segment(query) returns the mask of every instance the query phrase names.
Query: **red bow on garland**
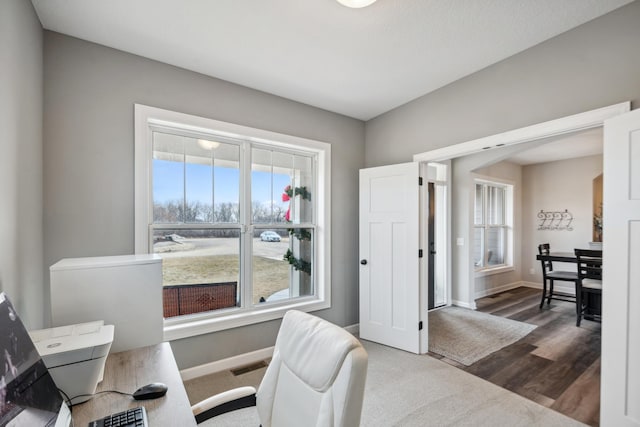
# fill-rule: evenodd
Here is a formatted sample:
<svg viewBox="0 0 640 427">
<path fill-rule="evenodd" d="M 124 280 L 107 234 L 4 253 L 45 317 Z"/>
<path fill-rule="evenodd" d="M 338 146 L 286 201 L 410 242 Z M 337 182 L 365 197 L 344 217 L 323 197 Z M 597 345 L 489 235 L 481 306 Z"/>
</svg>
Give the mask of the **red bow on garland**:
<svg viewBox="0 0 640 427">
<path fill-rule="evenodd" d="M 283 202 L 290 201 L 291 197 L 293 196 L 293 192 L 291 187 L 290 185 L 286 186 L 282 195 L 282 200 Z M 285 219 L 288 223 L 290 221 L 290 205 L 285 215 Z"/>
</svg>

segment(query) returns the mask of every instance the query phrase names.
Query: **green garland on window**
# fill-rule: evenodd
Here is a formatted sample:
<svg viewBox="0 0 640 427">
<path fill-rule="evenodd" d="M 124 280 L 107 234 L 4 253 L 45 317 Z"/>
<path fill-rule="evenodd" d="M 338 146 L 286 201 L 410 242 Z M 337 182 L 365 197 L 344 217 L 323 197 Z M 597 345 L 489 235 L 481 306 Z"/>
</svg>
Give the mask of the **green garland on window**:
<svg viewBox="0 0 640 427">
<path fill-rule="evenodd" d="M 307 189 L 305 186 L 292 188 L 289 186 L 287 186 L 284 191 L 290 198 L 293 198 L 295 194 L 295 196 L 300 195 L 304 201 L 305 200 L 311 201 L 311 194 Z"/>
<path fill-rule="evenodd" d="M 304 272 L 311 276 L 311 263 L 302 259 L 297 259 L 289 248 L 283 258 L 283 259 L 287 261 L 295 270 Z M 288 201 L 292 199 L 296 196 L 300 196 L 304 200 L 311 201 L 311 194 L 305 186 L 292 188 L 289 184 L 284 190 L 282 201 Z M 309 230 L 297 228 L 289 228 L 288 231 L 289 235 L 295 237 L 300 241 L 311 241 L 312 235 Z M 289 218 L 289 211 L 286 212 L 285 218 L 287 222 L 291 222 Z"/>
<path fill-rule="evenodd" d="M 311 276 L 311 263 L 295 257 L 289 248 L 283 258 L 285 260 L 297 271 L 302 271 Z"/>
<path fill-rule="evenodd" d="M 305 240 L 307 241 L 311 241 L 312 236 L 311 232 L 306 229 L 295 229 L 290 228 L 288 231 L 290 235 L 295 237 L 299 240 L 301 241 Z"/>
</svg>

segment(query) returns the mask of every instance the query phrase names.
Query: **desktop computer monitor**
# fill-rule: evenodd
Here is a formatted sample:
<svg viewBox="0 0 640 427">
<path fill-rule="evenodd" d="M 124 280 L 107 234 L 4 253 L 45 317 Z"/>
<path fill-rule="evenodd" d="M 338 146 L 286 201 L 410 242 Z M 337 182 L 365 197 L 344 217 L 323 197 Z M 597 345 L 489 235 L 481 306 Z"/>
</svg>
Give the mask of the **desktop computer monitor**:
<svg viewBox="0 0 640 427">
<path fill-rule="evenodd" d="M 12 427 L 16 426 L 33 427 L 47 426 L 66 427 L 71 423 L 71 417 L 70 412 L 17 313 L 4 293 L 0 293 L 0 357 L 2 361 L 0 365 L 0 427 Z"/>
</svg>

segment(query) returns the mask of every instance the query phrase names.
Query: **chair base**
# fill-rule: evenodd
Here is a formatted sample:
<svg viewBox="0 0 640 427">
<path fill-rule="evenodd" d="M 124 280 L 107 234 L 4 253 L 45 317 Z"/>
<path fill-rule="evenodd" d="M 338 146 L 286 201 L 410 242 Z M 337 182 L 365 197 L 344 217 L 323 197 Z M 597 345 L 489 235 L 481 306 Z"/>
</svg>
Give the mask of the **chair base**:
<svg viewBox="0 0 640 427">
<path fill-rule="evenodd" d="M 602 322 L 601 317 L 601 315 L 593 314 L 583 314 L 582 316 L 578 316 L 576 324 L 579 328 L 582 319 L 588 320 L 600 323 Z"/>
<path fill-rule="evenodd" d="M 578 302 L 576 296 L 564 294 L 558 294 L 554 293 L 554 285 L 553 281 L 550 281 L 549 288 L 547 292 L 547 285 L 546 280 L 543 284 L 543 288 L 542 297 L 539 308 L 542 309 L 546 298 L 547 305 L 549 305 L 552 299 L 562 301 L 574 303 Z"/>
<path fill-rule="evenodd" d="M 555 300 L 568 302 L 572 303 L 576 303 L 576 299 L 574 296 L 561 294 L 545 294 L 547 295 L 543 295 L 542 300 L 540 304 L 540 308 L 542 308 L 544 304 L 545 299 L 547 300 L 547 304 L 550 304 L 550 300 Z"/>
<path fill-rule="evenodd" d="M 597 290 L 585 289 L 584 288 L 577 301 L 578 306 L 576 326 L 580 326 L 582 318 L 593 321 L 600 322 L 601 324 L 601 302 L 602 296 L 601 291 Z"/>
<path fill-rule="evenodd" d="M 581 297 L 580 303 L 581 309 L 578 310 L 578 315 L 576 324 L 579 328 L 582 319 L 593 321 L 601 323 L 601 293 L 587 293 Z"/>
</svg>

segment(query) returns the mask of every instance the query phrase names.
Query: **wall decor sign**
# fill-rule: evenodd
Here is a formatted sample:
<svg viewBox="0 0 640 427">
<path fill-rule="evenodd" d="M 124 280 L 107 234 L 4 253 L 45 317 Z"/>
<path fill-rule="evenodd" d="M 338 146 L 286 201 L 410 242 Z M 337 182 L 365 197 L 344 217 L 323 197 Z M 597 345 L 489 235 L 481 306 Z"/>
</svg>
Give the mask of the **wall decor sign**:
<svg viewBox="0 0 640 427">
<path fill-rule="evenodd" d="M 562 230 L 571 231 L 574 229 L 571 225 L 574 216 L 566 209 L 563 211 L 547 211 L 541 210 L 537 215 L 539 221 L 538 230 Z"/>
</svg>

